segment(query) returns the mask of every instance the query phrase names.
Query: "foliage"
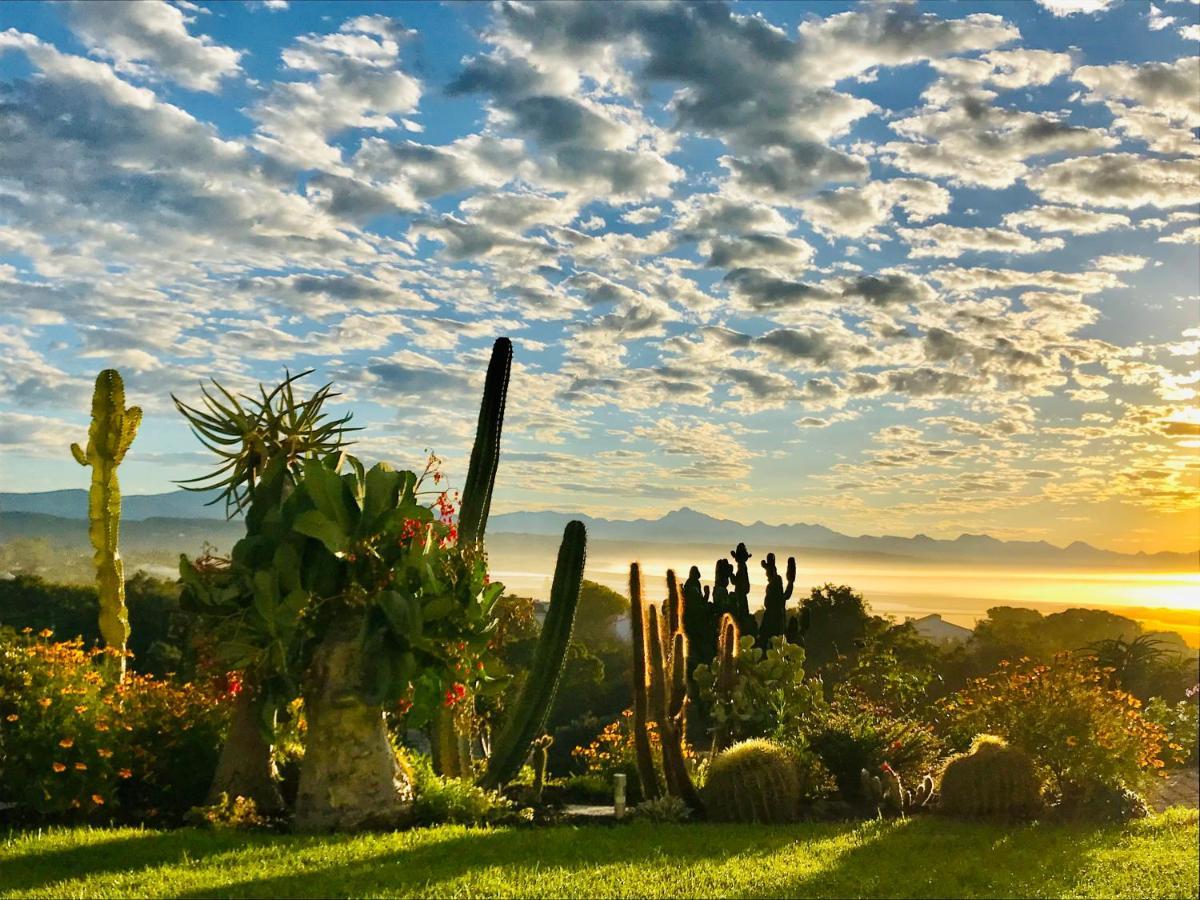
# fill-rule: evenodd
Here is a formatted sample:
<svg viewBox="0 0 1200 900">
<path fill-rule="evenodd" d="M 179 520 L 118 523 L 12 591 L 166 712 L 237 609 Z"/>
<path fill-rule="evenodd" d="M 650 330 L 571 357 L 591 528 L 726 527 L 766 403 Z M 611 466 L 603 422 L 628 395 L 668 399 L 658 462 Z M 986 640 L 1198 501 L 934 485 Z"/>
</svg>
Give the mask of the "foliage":
<svg viewBox="0 0 1200 900">
<path fill-rule="evenodd" d="M 810 595 L 800 603 L 800 631 L 811 671 L 818 672 L 841 655 L 854 660 L 866 634 L 871 619 L 862 595 L 846 585 L 827 584 L 811 589 Z"/>
<path fill-rule="evenodd" d="M 222 792 L 211 805 L 193 807 L 185 817 L 185 822 L 190 825 L 203 828 L 243 830 L 264 829 L 278 824 L 275 820 L 260 814 L 254 801 L 246 797 L 238 796 L 232 798 Z"/>
<path fill-rule="evenodd" d="M 221 464 L 211 473 L 181 482 L 183 489 L 202 492 L 219 491 L 210 504 L 224 500 L 228 517 L 245 511 L 250 505 L 257 482 L 272 462 L 281 461 L 293 484 L 300 476 L 300 468 L 306 459 L 336 454 L 343 445 L 351 414 L 330 420 L 324 411 L 324 404 L 339 394 L 332 392 L 332 384 L 323 385 L 308 398 L 297 400 L 294 390 L 294 383 L 312 373 L 311 369 L 294 375 L 288 374 L 284 381 L 270 391 L 259 385 L 259 396 L 235 395 L 213 379 L 214 394 L 202 386 L 202 409 L 187 405 L 172 394 L 172 400 L 200 442 L 219 457 Z"/>
<path fill-rule="evenodd" d="M 1061 816 L 1082 818 L 1093 821 L 1120 824 L 1146 818 L 1150 815 L 1150 809 L 1142 795 L 1123 785 L 1107 785 L 1101 784 L 1093 787 L 1085 796 L 1074 803 L 1062 806 L 1057 810 Z"/>
<path fill-rule="evenodd" d="M 1197 765 L 1200 724 L 1200 706 L 1195 699 L 1187 699 L 1171 704 L 1160 698 L 1154 698 L 1146 706 L 1143 713 L 1145 719 L 1161 727 L 1165 734 L 1166 746 L 1164 757 L 1168 765 L 1180 767 Z"/>
<path fill-rule="evenodd" d="M 952 757 L 943 768 L 938 785 L 939 807 L 943 813 L 970 817 L 985 816 L 1020 818 L 1033 816 L 1042 809 L 1041 786 L 1032 758 L 1020 748 L 1009 746 L 1003 739 L 982 733 L 975 738 L 969 752 Z"/>
<path fill-rule="evenodd" d="M 129 624 L 125 601 L 124 569 L 118 546 L 121 509 L 121 496 L 117 471 L 135 437 L 142 418 L 142 410 L 138 407 L 125 408 L 124 384 L 120 375 L 114 368 L 99 372 L 95 383 L 91 408 L 91 421 L 85 450 L 78 444 L 70 444 L 71 453 L 80 465 L 92 469 L 88 506 L 89 538 L 93 548 L 99 604 L 99 629 L 106 645 L 118 652 L 109 662 L 115 665 L 120 676 L 124 677 L 126 645 L 129 637 Z"/>
<path fill-rule="evenodd" d="M 694 673 L 694 682 L 715 733 L 727 734 L 731 740 L 742 740 L 778 733 L 786 723 L 809 717 L 815 708 L 823 705 L 819 684 L 815 685 L 804 680 L 806 651 L 780 637 L 773 639 L 771 648 L 765 650 L 755 645 L 755 637 L 745 636 L 740 638 L 735 664 L 736 676 L 727 688 L 721 688 L 717 672 L 706 666 L 698 666 Z"/>
<path fill-rule="evenodd" d="M 977 679 L 942 704 L 952 742 L 960 742 L 964 734 L 992 732 L 1029 753 L 1050 778 L 1052 788 L 1062 796 L 1084 793 L 1093 785 L 1140 784 L 1146 772 L 1161 769 L 1165 762 L 1159 757 L 1167 737 L 1162 727 L 1140 715 L 1141 701 L 1126 692 L 1105 688 L 1104 674 L 1085 661 L 1062 653 L 1047 665 L 1024 660 L 1014 665 L 1003 663 L 994 675 Z"/>
<path fill-rule="evenodd" d="M 630 810 L 630 818 L 635 821 L 644 821 L 659 824 L 671 824 L 683 822 L 691 816 L 693 811 L 682 799 L 674 796 L 665 795 L 655 799 L 642 801 Z"/>
<path fill-rule="evenodd" d="M 714 821 L 758 823 L 780 823 L 796 821 L 804 791 L 797 762 L 789 750 L 781 745 L 764 739 L 754 739 L 735 744 L 714 757 L 702 795 L 708 817 Z"/>
<path fill-rule="evenodd" d="M 426 756 L 414 754 L 409 759 L 414 778 L 415 804 L 414 811 L 416 824 L 429 825 L 453 823 L 470 825 L 493 824 L 511 821 L 515 814 L 515 806 L 499 793 L 482 788 L 468 779 L 439 776 L 434 770 L 431 760 Z"/>
<path fill-rule="evenodd" d="M 646 799 L 641 789 L 636 759 L 634 718 L 632 710 L 625 710 L 618 719 L 610 723 L 588 744 L 575 747 L 571 754 L 585 777 L 599 778 L 606 786 L 604 792 L 610 798 L 612 794 L 613 775 L 623 772 L 627 777 L 627 794 L 632 804 Z M 661 759 L 661 739 L 657 724 L 652 721 L 647 724 L 645 732 L 653 758 L 657 760 Z M 685 742 L 682 750 L 689 769 L 695 777 L 700 761 L 693 748 Z"/>
<path fill-rule="evenodd" d="M 131 632 L 127 648 L 132 655 L 128 663 L 133 670 L 162 677 L 171 672 L 186 679 L 195 676 L 198 662 L 193 647 L 196 625 L 195 617 L 180 608 L 178 585 L 139 571 L 125 581 L 126 601 Z M 0 622 L 19 630 L 27 627 L 36 632 L 46 628 L 63 637 L 80 637 L 86 647 L 99 642 L 97 590 L 94 585 L 71 585 L 54 583 L 33 575 L 18 575 L 12 579 L 0 580 Z"/>
<path fill-rule="evenodd" d="M 229 697 L 202 683 L 178 684 L 135 673 L 118 683 L 111 673 L 112 649 L 88 649 L 78 640 L 52 642 L 48 631 L 35 638 L 5 632 L 0 641 L 0 797 L 20 804 L 21 813 L 48 820 L 141 821 L 176 822 L 189 809 L 202 801 L 214 768 Z"/>
<path fill-rule="evenodd" d="M 864 800 L 861 771 L 879 772 L 886 763 L 905 781 L 916 783 L 929 772 L 940 752 L 940 742 L 928 725 L 916 719 L 892 716 L 887 710 L 844 693 L 828 707 L 788 725 L 779 734 L 789 745 L 805 739 L 831 773 L 844 800 L 854 802 Z"/>
</svg>

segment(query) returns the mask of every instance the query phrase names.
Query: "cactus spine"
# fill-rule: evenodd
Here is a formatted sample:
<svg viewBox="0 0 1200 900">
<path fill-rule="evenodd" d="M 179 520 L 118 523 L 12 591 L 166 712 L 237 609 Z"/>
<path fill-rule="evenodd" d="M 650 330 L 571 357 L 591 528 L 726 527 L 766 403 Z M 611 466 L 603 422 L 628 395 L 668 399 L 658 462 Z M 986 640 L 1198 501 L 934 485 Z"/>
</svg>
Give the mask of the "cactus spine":
<svg viewBox="0 0 1200 900">
<path fill-rule="evenodd" d="M 117 470 L 135 437 L 142 417 L 140 407 L 125 408 L 124 386 L 120 374 L 114 369 L 105 369 L 97 375 L 92 402 L 92 414 L 86 450 L 73 443 L 70 449 L 80 466 L 92 468 L 89 496 L 89 538 L 94 551 L 99 600 L 99 630 L 106 645 L 119 653 L 118 674 L 123 680 L 126 666 L 125 653 L 129 635 L 129 626 L 125 598 L 123 566 L 118 547 L 121 499 Z"/>
<path fill-rule="evenodd" d="M 512 715 L 496 742 L 481 784 L 488 789 L 495 789 L 516 775 L 528 754 L 532 740 L 543 729 L 558 686 L 572 632 L 581 589 L 586 555 L 586 529 L 582 522 L 572 521 L 567 524 L 558 554 L 549 607 L 528 676 Z"/>
<path fill-rule="evenodd" d="M 648 732 L 648 697 L 649 685 L 647 667 L 647 616 L 643 600 L 642 582 L 639 563 L 635 562 L 630 565 L 630 598 L 631 636 L 633 660 L 633 736 L 638 774 L 644 800 L 657 799 L 660 795 L 658 782 Z M 650 633 L 657 634 L 657 621 Z"/>
</svg>

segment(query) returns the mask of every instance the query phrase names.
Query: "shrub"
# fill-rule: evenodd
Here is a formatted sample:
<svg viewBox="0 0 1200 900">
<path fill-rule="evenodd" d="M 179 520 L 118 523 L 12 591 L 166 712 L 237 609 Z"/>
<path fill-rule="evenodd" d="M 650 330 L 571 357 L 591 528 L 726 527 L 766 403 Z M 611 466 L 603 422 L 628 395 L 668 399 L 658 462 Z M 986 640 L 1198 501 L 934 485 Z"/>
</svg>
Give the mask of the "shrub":
<svg viewBox="0 0 1200 900">
<path fill-rule="evenodd" d="M 831 774 L 843 799 L 852 803 L 864 800 L 861 771 L 878 772 L 885 763 L 907 782 L 915 784 L 931 769 L 940 752 L 940 743 L 930 727 L 917 720 L 891 717 L 885 709 L 864 704 L 854 708 L 850 699 L 843 697 L 826 713 L 798 726 L 807 734 L 808 743 Z"/>
<path fill-rule="evenodd" d="M 177 823 L 190 808 L 202 802 L 214 772 L 228 705 L 217 689 L 201 684 L 178 684 L 132 673 L 119 685 L 111 678 L 112 665 L 104 665 L 114 651 L 85 649 L 81 641 L 51 642 L 49 630 L 33 638 L 8 633 L 0 637 L 0 798 L 19 804 L 20 815 L 49 820 L 142 821 Z"/>
<path fill-rule="evenodd" d="M 1122 785 L 1096 785 L 1079 802 L 1059 809 L 1064 815 L 1102 822 L 1121 824 L 1148 817 L 1150 810 L 1144 798 L 1137 792 Z"/>
<path fill-rule="evenodd" d="M 428 825 L 454 823 L 471 825 L 490 824 L 512 821 L 517 817 L 514 804 L 498 793 L 480 787 L 470 780 L 440 776 L 435 773 L 429 756 L 413 754 L 405 764 L 410 766 L 415 795 L 414 816 L 416 824 Z"/>
<path fill-rule="evenodd" d="M 703 798 L 707 815 L 715 821 L 777 823 L 795 821 L 798 817 L 803 788 L 796 758 L 783 745 L 763 739 L 752 739 L 734 745 L 721 753 L 713 760 L 703 792 Z"/>
<path fill-rule="evenodd" d="M 1030 754 L 1050 779 L 1051 786 L 1060 797 L 1083 796 L 1093 785 L 1141 784 L 1147 773 L 1165 766 L 1159 754 L 1167 740 L 1163 728 L 1140 714 L 1141 701 L 1126 692 L 1105 688 L 1103 671 L 1063 653 L 1050 664 L 1037 664 L 1024 660 L 1015 665 L 1003 663 L 999 672 L 970 682 L 966 688 L 942 702 L 947 728 L 953 738 L 980 732 L 995 733 Z"/>
<path fill-rule="evenodd" d="M 643 801 L 633 808 L 630 813 L 630 818 L 640 821 L 645 821 L 658 824 L 670 824 L 683 822 L 690 817 L 692 810 L 681 798 L 668 795 L 664 795 L 656 799 Z"/>
<path fill-rule="evenodd" d="M 1146 719 L 1161 727 L 1165 734 L 1166 745 L 1165 760 L 1168 766 L 1185 767 L 1195 767 L 1198 760 L 1198 730 L 1200 726 L 1200 707 L 1194 699 L 1182 700 L 1174 704 L 1167 703 L 1163 698 L 1155 697 L 1147 705 L 1143 714 Z"/>
<path fill-rule="evenodd" d="M 1042 808 L 1041 784 L 1031 757 L 1019 748 L 1010 746 L 1001 738 L 984 734 L 976 737 L 969 752 L 952 757 L 944 767 L 938 786 L 940 810 L 950 815 L 1019 818 L 1035 815 Z"/>
<path fill-rule="evenodd" d="M 584 775 L 600 777 L 608 786 L 608 796 L 611 797 L 613 776 L 619 772 L 627 775 L 627 797 L 631 805 L 639 803 L 642 799 L 633 739 L 632 710 L 625 710 L 619 719 L 606 725 L 597 737 L 587 745 L 574 748 L 572 756 Z M 647 725 L 652 752 L 656 759 L 661 760 L 661 740 L 656 724 L 652 721 Z M 685 761 L 694 778 L 701 763 L 691 746 L 684 740 L 683 747 Z"/>
</svg>

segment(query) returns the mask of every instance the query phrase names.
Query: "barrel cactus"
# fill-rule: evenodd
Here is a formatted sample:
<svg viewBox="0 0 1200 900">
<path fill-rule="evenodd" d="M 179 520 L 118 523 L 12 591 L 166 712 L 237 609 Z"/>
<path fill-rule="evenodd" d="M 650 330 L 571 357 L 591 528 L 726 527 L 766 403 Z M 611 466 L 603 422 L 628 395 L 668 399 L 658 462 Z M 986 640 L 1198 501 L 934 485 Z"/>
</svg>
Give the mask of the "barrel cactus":
<svg viewBox="0 0 1200 900">
<path fill-rule="evenodd" d="M 802 782 L 795 758 L 781 745 L 765 739 L 753 739 L 738 743 L 717 755 L 711 765 L 704 791 L 703 799 L 708 816 L 714 821 L 756 823 L 781 823 L 795 821 L 798 817 L 802 791 Z"/>
<path fill-rule="evenodd" d="M 941 811 L 955 816 L 1021 818 L 1032 816 L 1042 809 L 1041 784 L 1031 757 L 1019 748 L 1009 746 L 1003 739 L 990 735 L 979 735 L 974 740 L 969 752 L 953 757 L 943 770 L 938 788 Z"/>
</svg>

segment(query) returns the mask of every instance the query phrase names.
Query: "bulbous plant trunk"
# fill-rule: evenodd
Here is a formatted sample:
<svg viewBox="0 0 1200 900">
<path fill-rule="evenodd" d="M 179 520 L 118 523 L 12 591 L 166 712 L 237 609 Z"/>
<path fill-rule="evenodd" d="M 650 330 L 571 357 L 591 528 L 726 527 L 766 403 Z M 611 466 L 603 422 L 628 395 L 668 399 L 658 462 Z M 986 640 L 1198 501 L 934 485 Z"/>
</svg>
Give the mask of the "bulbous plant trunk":
<svg viewBox="0 0 1200 900">
<path fill-rule="evenodd" d="M 410 822 L 412 814 L 412 787 L 410 775 L 401 767 L 387 735 L 382 706 L 364 703 L 360 689 L 362 612 L 348 611 L 337 616 L 312 659 L 305 696 L 307 735 L 295 811 L 295 829 L 306 832 L 352 831 L 395 828 Z"/>
<path fill-rule="evenodd" d="M 221 752 L 207 802 L 211 804 L 219 802 L 221 793 L 232 799 L 239 796 L 252 800 L 260 813 L 274 815 L 283 813 L 286 808 L 278 787 L 278 780 L 271 747 L 260 726 L 260 709 L 253 691 L 246 687 L 235 701 L 229 732 Z"/>
</svg>

